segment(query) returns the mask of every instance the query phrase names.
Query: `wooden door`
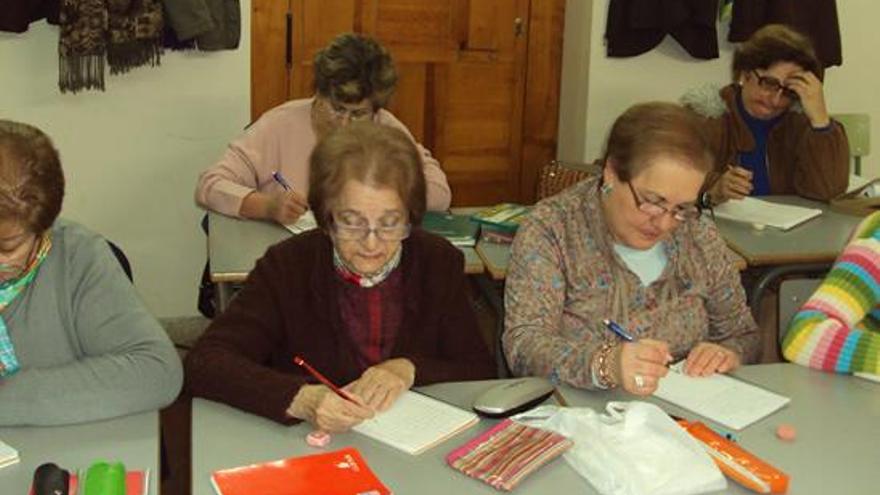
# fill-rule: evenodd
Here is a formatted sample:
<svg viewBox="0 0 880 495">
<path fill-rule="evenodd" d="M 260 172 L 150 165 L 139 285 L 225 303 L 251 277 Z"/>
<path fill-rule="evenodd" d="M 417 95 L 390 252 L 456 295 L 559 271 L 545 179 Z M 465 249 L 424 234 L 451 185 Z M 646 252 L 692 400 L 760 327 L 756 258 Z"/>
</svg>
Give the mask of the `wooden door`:
<svg viewBox="0 0 880 495">
<path fill-rule="evenodd" d="M 252 113 L 255 118 L 267 109 L 289 99 L 307 97 L 313 93 L 312 61 L 314 54 L 340 32 L 353 31 L 370 35 L 381 41 L 391 52 L 399 73 L 399 83 L 388 109 L 404 122 L 419 141 L 432 151 L 448 176 L 455 205 L 481 205 L 504 201 L 532 201 L 537 169 L 555 154 L 562 25 L 564 0 L 253 0 L 252 83 Z M 527 72 L 533 55 L 535 67 L 551 71 L 537 78 Z M 526 85 L 540 102 L 529 105 Z M 542 26 L 531 26 L 531 19 L 538 19 Z M 555 31 L 543 25 L 557 22 Z"/>
</svg>

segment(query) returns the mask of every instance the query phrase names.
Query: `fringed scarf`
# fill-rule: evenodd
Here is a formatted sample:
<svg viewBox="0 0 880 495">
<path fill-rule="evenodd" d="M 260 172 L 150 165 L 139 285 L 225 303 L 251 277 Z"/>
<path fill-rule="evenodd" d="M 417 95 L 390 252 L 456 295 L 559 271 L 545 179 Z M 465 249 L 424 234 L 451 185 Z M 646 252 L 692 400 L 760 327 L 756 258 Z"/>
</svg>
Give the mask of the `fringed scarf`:
<svg viewBox="0 0 880 495">
<path fill-rule="evenodd" d="M 104 89 L 105 58 L 112 74 L 123 73 L 135 67 L 148 64 L 152 66 L 159 65 L 162 47 L 163 14 L 160 0 L 61 0 L 59 53 L 60 57 L 59 87 L 62 92 L 75 92 L 85 89 Z"/>
</svg>

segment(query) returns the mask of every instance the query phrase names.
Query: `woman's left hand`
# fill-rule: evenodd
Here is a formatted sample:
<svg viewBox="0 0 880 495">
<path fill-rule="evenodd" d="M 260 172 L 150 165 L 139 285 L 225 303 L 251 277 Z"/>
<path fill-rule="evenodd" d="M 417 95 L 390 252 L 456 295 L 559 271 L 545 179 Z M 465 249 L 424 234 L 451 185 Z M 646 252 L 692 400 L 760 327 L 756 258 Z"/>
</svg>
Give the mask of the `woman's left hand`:
<svg viewBox="0 0 880 495">
<path fill-rule="evenodd" d="M 717 344 L 706 342 L 701 342 L 694 347 L 690 352 L 686 360 L 685 367 L 685 374 L 692 376 L 707 376 L 716 373 L 726 373 L 735 369 L 741 364 L 740 357 L 738 353 Z"/>
<path fill-rule="evenodd" d="M 404 358 L 398 358 L 385 361 L 369 368 L 355 381 L 350 384 L 347 388 L 362 398 L 368 406 L 377 411 L 383 411 L 388 409 L 400 395 L 411 387 L 414 380 L 415 368 L 412 362 Z"/>
<path fill-rule="evenodd" d="M 820 128 L 825 127 L 830 123 L 830 119 L 826 106 L 824 96 L 823 83 L 816 75 L 809 71 L 802 71 L 787 78 L 784 82 L 785 87 L 797 93 L 805 113 L 814 128 Z"/>
</svg>

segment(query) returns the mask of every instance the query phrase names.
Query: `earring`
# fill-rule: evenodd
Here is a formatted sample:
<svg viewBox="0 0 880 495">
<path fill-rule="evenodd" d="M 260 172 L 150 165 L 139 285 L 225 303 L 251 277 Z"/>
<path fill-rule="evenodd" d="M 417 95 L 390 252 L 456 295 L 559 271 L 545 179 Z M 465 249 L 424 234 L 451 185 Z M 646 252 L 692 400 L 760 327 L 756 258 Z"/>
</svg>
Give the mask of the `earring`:
<svg viewBox="0 0 880 495">
<path fill-rule="evenodd" d="M 606 183 L 604 183 L 601 187 L 600 192 L 601 192 L 603 196 L 608 196 L 606 195 L 610 194 L 613 189 L 613 185 Z"/>
</svg>

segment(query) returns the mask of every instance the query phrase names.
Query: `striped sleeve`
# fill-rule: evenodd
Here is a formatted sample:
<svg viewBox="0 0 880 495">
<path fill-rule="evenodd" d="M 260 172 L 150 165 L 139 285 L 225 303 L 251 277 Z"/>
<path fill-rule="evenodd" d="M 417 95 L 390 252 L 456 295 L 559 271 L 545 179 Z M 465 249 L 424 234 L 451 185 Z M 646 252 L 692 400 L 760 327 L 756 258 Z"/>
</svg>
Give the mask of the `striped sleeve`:
<svg viewBox="0 0 880 495">
<path fill-rule="evenodd" d="M 820 286 L 793 318 L 783 343 L 783 353 L 786 359 L 812 368 L 841 373 L 862 372 L 880 374 L 880 287 L 880 212 L 868 216 L 857 228 L 850 243 L 846 247 Z"/>
</svg>

